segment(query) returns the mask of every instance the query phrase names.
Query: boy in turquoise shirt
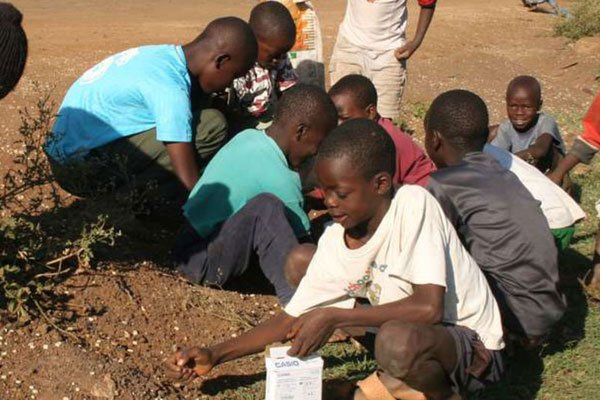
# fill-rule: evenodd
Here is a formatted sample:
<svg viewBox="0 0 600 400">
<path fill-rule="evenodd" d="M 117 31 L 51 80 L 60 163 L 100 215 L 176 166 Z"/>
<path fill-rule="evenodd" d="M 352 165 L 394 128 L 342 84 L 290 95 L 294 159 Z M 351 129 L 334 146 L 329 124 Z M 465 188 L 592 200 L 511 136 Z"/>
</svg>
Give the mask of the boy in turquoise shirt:
<svg viewBox="0 0 600 400">
<path fill-rule="evenodd" d="M 83 74 L 69 89 L 58 113 L 52 136 L 45 146 L 58 182 L 69 192 L 86 196 L 107 184 L 119 186 L 133 177 L 141 184 L 154 180 L 168 197 L 173 194 L 174 185 L 191 190 L 198 179 L 202 168 L 226 138 L 226 124 L 223 117 L 215 110 L 200 110 L 206 94 L 224 89 L 237 77 L 244 74 L 255 62 L 257 54 L 256 40 L 248 24 L 239 18 L 227 17 L 212 21 L 195 40 L 183 46 L 164 45 L 133 48 L 107 58 Z"/>
<path fill-rule="evenodd" d="M 179 270 L 191 281 L 221 287 L 232 278 L 240 275 L 247 269 L 251 256 L 255 253 L 258 257 L 262 271 L 273 285 L 280 300 L 285 305 L 294 292 L 286 282 L 283 272 L 284 260 L 291 249 L 298 243 L 298 239 L 309 236 L 309 221 L 304 211 L 300 178 L 296 170 L 302 163 L 316 154 L 320 142 L 337 123 L 337 114 L 333 104 L 325 92 L 316 86 L 300 84 L 285 92 L 276 111 L 273 124 L 266 132 L 252 129 L 241 132 L 219 152 L 208 165 L 202 177 L 192 191 L 184 209 L 188 224 L 178 236 L 173 254 Z"/>
</svg>

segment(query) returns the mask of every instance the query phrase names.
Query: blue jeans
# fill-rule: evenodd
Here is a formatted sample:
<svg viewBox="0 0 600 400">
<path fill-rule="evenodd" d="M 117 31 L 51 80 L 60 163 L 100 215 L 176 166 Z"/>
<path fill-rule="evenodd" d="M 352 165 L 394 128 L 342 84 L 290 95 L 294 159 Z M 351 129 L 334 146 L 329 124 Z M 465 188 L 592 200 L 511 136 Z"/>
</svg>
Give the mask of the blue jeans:
<svg viewBox="0 0 600 400">
<path fill-rule="evenodd" d="M 252 256 L 256 253 L 262 271 L 273 286 L 281 304 L 284 305 L 288 303 L 294 292 L 285 279 L 284 270 L 285 261 L 292 248 L 297 245 L 298 241 L 286 216 L 284 204 L 273 194 L 262 194 L 253 198 L 241 209 L 227 220 L 208 238 L 201 238 L 190 225 L 186 227 L 178 234 L 173 252 L 173 256 L 179 271 L 194 283 L 221 287 L 233 278 L 241 275 L 247 270 Z"/>
</svg>

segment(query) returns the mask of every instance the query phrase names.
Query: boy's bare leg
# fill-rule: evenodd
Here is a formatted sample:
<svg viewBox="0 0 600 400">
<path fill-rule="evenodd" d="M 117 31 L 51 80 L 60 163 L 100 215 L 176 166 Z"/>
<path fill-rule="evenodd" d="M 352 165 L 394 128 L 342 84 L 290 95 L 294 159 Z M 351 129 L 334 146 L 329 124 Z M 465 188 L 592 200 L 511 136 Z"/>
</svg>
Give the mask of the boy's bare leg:
<svg viewBox="0 0 600 400">
<path fill-rule="evenodd" d="M 382 382 L 390 389 L 390 393 L 396 398 L 414 399 L 420 392 L 431 399 L 441 399 L 456 398 L 454 394 L 448 377 L 455 367 L 458 361 L 458 356 L 454 339 L 450 333 L 442 326 L 402 323 L 394 320 L 383 325 L 378 333 L 375 345 L 375 355 L 379 366 L 383 369 Z M 391 379 L 385 377 L 386 373 Z"/>
</svg>

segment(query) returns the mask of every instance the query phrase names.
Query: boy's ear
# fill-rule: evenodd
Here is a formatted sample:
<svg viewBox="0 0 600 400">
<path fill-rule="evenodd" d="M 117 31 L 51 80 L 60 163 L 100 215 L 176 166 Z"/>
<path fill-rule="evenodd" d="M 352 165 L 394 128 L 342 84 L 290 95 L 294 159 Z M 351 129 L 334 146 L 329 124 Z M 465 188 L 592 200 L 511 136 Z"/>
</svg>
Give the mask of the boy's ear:
<svg viewBox="0 0 600 400">
<path fill-rule="evenodd" d="M 370 104 L 366 107 L 365 111 L 367 112 L 368 116 L 369 119 L 374 120 L 378 113 L 376 104 Z"/>
<path fill-rule="evenodd" d="M 376 192 L 381 195 L 385 195 L 387 193 L 392 189 L 393 185 L 393 179 L 389 173 L 385 172 L 380 172 L 373 177 L 373 180 L 375 187 Z"/>
<path fill-rule="evenodd" d="M 540 98 L 538 106 L 538 110 L 540 110 L 542 107 L 543 103 L 543 99 L 541 98 Z"/>
<path fill-rule="evenodd" d="M 443 141 L 442 135 L 437 131 L 435 129 L 432 133 L 431 140 L 431 142 L 433 149 L 437 151 L 441 146 Z"/>
<path fill-rule="evenodd" d="M 307 135 L 309 128 L 307 125 L 301 122 L 297 124 L 296 129 L 295 136 L 296 141 L 300 141 L 301 139 Z"/>
<path fill-rule="evenodd" d="M 216 66 L 217 69 L 221 69 L 224 65 L 226 63 L 231 60 L 231 56 L 229 54 L 223 53 L 217 56 L 215 60 Z"/>
</svg>

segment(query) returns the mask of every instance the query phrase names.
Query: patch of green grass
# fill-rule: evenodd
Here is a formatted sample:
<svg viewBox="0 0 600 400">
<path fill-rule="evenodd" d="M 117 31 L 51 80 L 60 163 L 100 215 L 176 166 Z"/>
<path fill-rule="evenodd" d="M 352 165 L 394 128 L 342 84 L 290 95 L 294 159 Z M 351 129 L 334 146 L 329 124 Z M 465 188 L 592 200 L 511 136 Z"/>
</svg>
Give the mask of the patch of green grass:
<svg viewBox="0 0 600 400">
<path fill-rule="evenodd" d="M 555 27 L 555 33 L 573 40 L 577 40 L 586 36 L 600 35 L 600 0 L 576 0 L 571 7 L 572 18 L 561 19 Z"/>
<path fill-rule="evenodd" d="M 423 120 L 429 108 L 430 104 L 429 104 L 425 102 L 417 102 L 410 105 L 411 112 L 414 118 L 421 120 Z"/>
<path fill-rule="evenodd" d="M 563 135 L 568 134 L 575 135 L 581 132 L 582 127 L 581 123 L 584 113 L 579 110 L 567 109 L 558 109 L 548 108 L 547 113 L 556 119 L 558 125 L 560 130 Z"/>
</svg>

